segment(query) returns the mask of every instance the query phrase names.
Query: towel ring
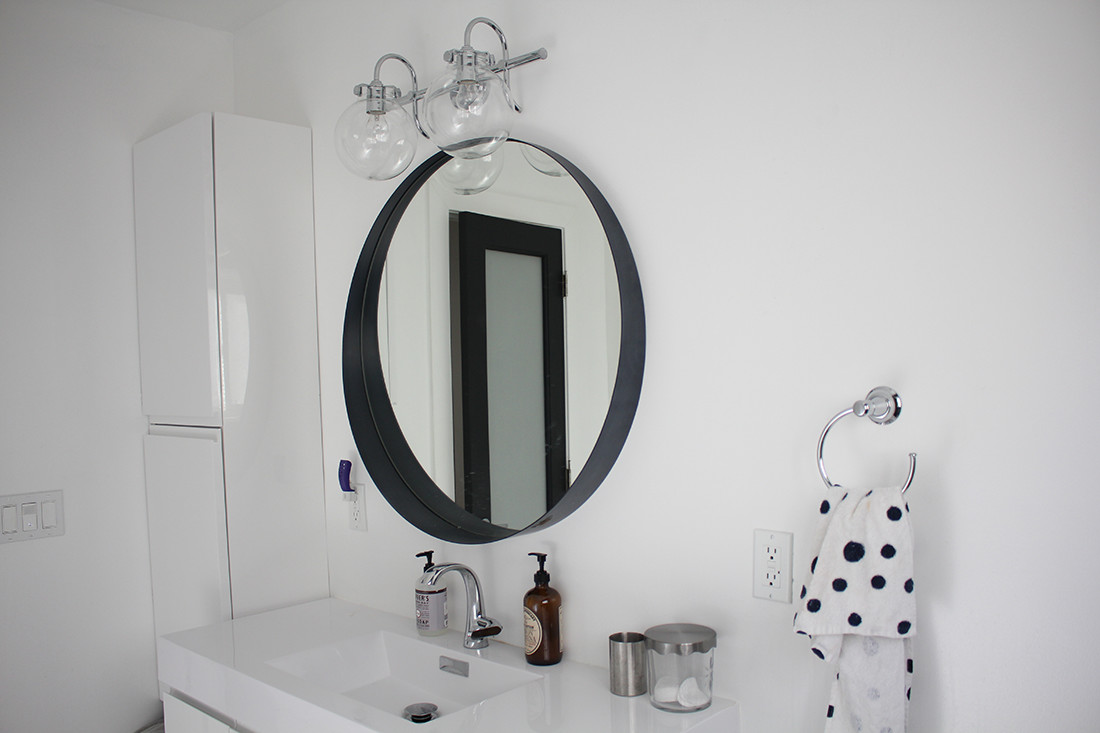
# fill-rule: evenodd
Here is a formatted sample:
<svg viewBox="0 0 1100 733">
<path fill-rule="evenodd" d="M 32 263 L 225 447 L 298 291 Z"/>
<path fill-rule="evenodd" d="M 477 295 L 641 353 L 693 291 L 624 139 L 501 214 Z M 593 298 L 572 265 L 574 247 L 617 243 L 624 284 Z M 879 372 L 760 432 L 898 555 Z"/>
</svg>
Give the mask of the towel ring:
<svg viewBox="0 0 1100 733">
<path fill-rule="evenodd" d="M 827 487 L 840 489 L 840 485 L 831 481 L 826 471 L 823 458 L 823 449 L 826 436 L 833 425 L 846 416 L 866 417 L 880 425 L 887 425 L 895 421 L 900 415 L 902 404 L 899 394 L 890 387 L 880 386 L 871 390 L 864 400 L 856 401 L 853 406 L 837 414 L 827 423 L 820 436 L 817 448 L 817 457 L 819 472 Z M 916 453 L 909 453 L 909 473 L 901 490 L 902 494 L 909 489 L 915 475 Z"/>
</svg>

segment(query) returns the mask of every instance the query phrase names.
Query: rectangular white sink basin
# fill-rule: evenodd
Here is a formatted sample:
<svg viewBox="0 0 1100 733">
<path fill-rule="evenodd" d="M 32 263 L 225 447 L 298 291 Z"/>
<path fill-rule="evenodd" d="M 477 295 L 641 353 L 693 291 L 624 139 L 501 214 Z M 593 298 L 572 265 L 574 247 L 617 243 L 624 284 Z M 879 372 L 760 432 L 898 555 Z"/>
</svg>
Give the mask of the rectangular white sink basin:
<svg viewBox="0 0 1100 733">
<path fill-rule="evenodd" d="M 384 631 L 380 631 L 270 660 L 271 666 L 308 682 L 367 704 L 389 714 L 402 717 L 406 706 L 429 702 L 437 707 L 439 716 L 451 714 L 542 678 L 540 675 L 472 656 L 455 653 L 434 644 Z"/>
</svg>

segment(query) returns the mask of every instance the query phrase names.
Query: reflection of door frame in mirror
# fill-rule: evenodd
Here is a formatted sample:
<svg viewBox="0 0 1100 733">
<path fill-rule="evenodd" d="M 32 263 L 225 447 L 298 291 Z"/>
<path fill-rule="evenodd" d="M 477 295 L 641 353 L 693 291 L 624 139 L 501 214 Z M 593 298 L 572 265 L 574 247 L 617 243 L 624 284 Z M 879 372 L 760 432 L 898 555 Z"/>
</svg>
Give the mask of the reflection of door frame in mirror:
<svg viewBox="0 0 1100 733">
<path fill-rule="evenodd" d="M 561 500 L 539 519 L 520 531 L 486 523 L 455 504 L 450 497 L 438 488 L 419 462 L 402 433 L 388 396 L 379 353 L 378 312 L 382 273 L 392 237 L 409 203 L 437 169 L 451 159 L 442 152 L 426 160 L 402 182 L 380 212 L 366 240 L 352 278 L 345 317 L 343 347 L 343 375 L 346 406 L 356 445 L 374 482 L 388 502 L 414 526 L 442 540 L 460 543 L 484 543 L 547 527 L 568 516 L 591 495 L 607 475 L 623 447 L 637 408 L 644 366 L 645 328 L 641 289 L 634 258 L 621 225 L 603 195 L 589 179 L 568 160 L 548 149 L 531 145 L 554 159 L 568 172 L 587 197 L 603 227 L 614 266 L 618 289 L 621 324 L 618 363 L 610 404 L 596 443 Z"/>
<path fill-rule="evenodd" d="M 411 227 L 409 238 L 404 235 L 422 199 L 427 241 L 442 244 L 450 240 L 450 221 L 455 212 L 465 211 L 555 228 L 563 232 L 563 260 L 572 284 L 566 310 L 566 450 L 573 467 L 583 466 L 595 444 L 609 407 L 617 367 L 620 336 L 619 296 L 612 258 L 602 223 L 582 189 L 569 177 L 548 176 L 531 165 L 525 152 L 534 148 L 513 143 L 503 149 L 505 170 L 493 187 L 476 195 L 457 194 L 440 171 L 415 197 L 396 232 L 385 264 L 389 274 L 401 249 L 409 256 L 411 242 L 425 230 Z M 409 395 L 409 382 L 403 379 L 398 394 L 391 393 L 400 425 L 422 464 L 441 489 L 455 497 L 454 426 L 451 404 L 451 370 L 440 368 L 448 360 L 441 358 L 438 363 L 425 366 L 401 360 L 402 370 L 425 390 Z M 430 340 L 417 342 L 417 348 L 427 348 L 430 354 L 447 355 L 452 345 L 450 299 L 436 296 L 449 292 L 450 267 L 440 245 L 433 257 L 429 245 L 410 250 L 424 259 L 427 313 L 416 311 Z M 399 293 L 404 307 L 420 308 L 407 299 L 416 292 L 403 287 L 384 291 L 387 301 Z M 517 187 L 518 179 L 527 179 L 535 188 Z M 418 401 L 415 395 L 430 395 L 426 404 Z"/>
<path fill-rule="evenodd" d="M 455 443 L 456 477 L 456 501 L 474 514 L 496 524 L 504 517 L 526 517 L 524 527 L 560 501 L 568 487 L 565 412 L 565 343 L 563 243 L 561 230 L 472 212 L 457 213 L 457 237 L 453 240 L 452 301 L 457 295 L 458 307 L 452 309 L 458 348 L 452 350 L 455 364 Z M 524 258 L 538 272 L 532 288 L 520 288 L 504 310 L 491 308 L 492 292 L 488 266 L 489 252 Z M 517 486 L 527 500 L 509 499 L 507 487 L 522 483 L 514 468 L 504 465 L 513 459 L 540 465 L 539 477 Z M 493 378 L 516 370 L 492 368 L 502 360 L 524 360 L 531 356 L 538 362 L 518 384 L 513 378 Z M 511 328 L 516 340 L 495 349 L 489 345 L 505 337 L 491 323 L 520 323 L 533 319 L 531 330 Z M 517 415 L 509 403 L 530 405 L 537 418 L 535 427 Z M 542 508 L 532 518 L 530 509 L 532 498 Z M 518 281 L 508 289 L 516 291 Z"/>
</svg>

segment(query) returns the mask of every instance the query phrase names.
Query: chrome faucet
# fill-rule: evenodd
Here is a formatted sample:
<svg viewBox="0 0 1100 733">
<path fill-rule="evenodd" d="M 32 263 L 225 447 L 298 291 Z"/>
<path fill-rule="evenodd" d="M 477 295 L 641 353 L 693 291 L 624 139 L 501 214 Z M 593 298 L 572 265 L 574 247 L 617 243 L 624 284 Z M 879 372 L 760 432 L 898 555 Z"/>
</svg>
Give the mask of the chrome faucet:
<svg viewBox="0 0 1100 733">
<path fill-rule="evenodd" d="M 457 572 L 462 578 L 465 589 L 467 604 L 467 617 L 463 646 L 470 649 L 480 649 L 488 646 L 488 637 L 500 634 L 502 630 L 499 622 L 483 614 L 480 583 L 475 573 L 467 566 L 457 563 L 445 563 L 429 566 L 418 580 L 420 584 L 432 586 L 437 584 L 441 576 L 450 571 Z"/>
</svg>

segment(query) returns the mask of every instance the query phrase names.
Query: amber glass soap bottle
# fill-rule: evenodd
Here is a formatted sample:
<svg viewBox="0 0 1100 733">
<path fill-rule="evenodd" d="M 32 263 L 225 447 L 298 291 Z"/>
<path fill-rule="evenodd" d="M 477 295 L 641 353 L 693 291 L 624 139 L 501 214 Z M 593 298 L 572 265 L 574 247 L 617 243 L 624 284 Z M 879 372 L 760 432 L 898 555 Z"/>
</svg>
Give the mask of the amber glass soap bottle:
<svg viewBox="0 0 1100 733">
<path fill-rule="evenodd" d="M 524 595 L 524 621 L 526 662 L 536 665 L 552 665 L 561 661 L 563 654 L 561 639 L 561 594 L 549 585 L 550 575 L 545 569 L 546 553 L 528 553 L 538 559 L 539 569 L 534 576 L 535 586 Z"/>
</svg>

